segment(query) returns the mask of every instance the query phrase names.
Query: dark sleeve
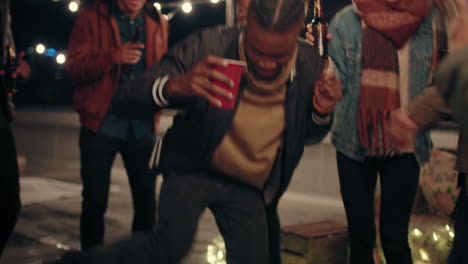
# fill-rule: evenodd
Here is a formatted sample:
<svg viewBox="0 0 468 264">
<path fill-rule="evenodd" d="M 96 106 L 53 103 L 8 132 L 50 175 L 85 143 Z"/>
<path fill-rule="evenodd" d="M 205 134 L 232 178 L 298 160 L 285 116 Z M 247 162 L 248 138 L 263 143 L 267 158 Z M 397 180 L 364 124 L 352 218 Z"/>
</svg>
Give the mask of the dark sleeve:
<svg viewBox="0 0 468 264">
<path fill-rule="evenodd" d="M 440 66 L 435 77 L 435 83 L 438 88 L 440 93 L 445 100 L 455 116 L 455 120 L 459 123 L 462 133 L 466 136 L 466 131 L 468 131 L 468 114 L 467 116 L 468 105 L 468 47 L 465 47 L 447 56 Z"/>
<path fill-rule="evenodd" d="M 333 122 L 333 114 L 329 114 L 331 115 L 328 115 L 328 121 L 321 123 L 314 121 L 309 122 L 309 127 L 308 125 L 307 131 L 306 144 L 316 144 L 322 141 L 326 136 L 330 130 Z"/>
<path fill-rule="evenodd" d="M 447 57 L 440 66 L 436 76 L 436 84 L 439 88 L 442 95 L 445 99 L 448 105 L 454 114 L 455 119 L 460 126 L 463 134 L 466 138 L 468 129 L 468 117 L 467 113 L 468 99 L 468 65 L 467 61 L 468 57 L 468 46 L 455 52 Z"/>
<path fill-rule="evenodd" d="M 435 84 L 438 88 L 440 93 L 446 101 L 452 95 L 455 87 L 455 83 L 458 78 L 459 72 L 462 66 L 465 65 L 468 60 L 468 46 L 451 54 L 446 57 L 439 67 L 437 73 L 435 77 Z"/>
<path fill-rule="evenodd" d="M 422 129 L 426 129 L 433 125 L 435 122 L 448 119 L 450 115 L 450 111 L 447 106 L 437 87 L 431 86 L 426 89 L 422 95 L 420 95 L 413 99 L 413 102 L 409 105 L 407 110 L 409 115 L 416 124 Z"/>
<path fill-rule="evenodd" d="M 466 63 L 460 67 L 459 73 L 454 88 L 453 94 L 449 97 L 448 102 L 449 107 L 451 108 L 454 114 L 455 119 L 459 124 L 464 137 L 468 137 L 468 116 L 467 112 L 468 108 L 468 63 Z"/>
<path fill-rule="evenodd" d="M 183 107 L 190 98 L 175 98 L 166 105 L 158 104 L 154 98 L 154 89 L 159 80 L 170 78 L 173 76 L 182 74 L 188 71 L 197 63 L 209 54 L 206 45 L 207 32 L 200 31 L 191 35 L 181 42 L 177 44 L 164 56 L 160 62 L 154 65 L 144 73 L 131 80 L 119 85 L 113 99 L 113 106 L 116 113 L 123 117 L 134 118 L 138 119 L 143 117 L 152 116 L 161 109 L 167 107 Z"/>
<path fill-rule="evenodd" d="M 460 70 L 468 59 L 468 48 L 456 52 L 446 57 L 439 67 L 435 79 L 435 86 L 432 86 L 426 89 L 423 94 L 415 98 L 408 108 L 408 112 L 410 116 L 420 128 L 424 129 L 428 128 L 436 122 L 442 120 L 447 119 L 451 112 L 448 107 L 448 103 L 454 96 L 454 92 L 457 86 L 456 82 L 459 80 Z"/>
<path fill-rule="evenodd" d="M 306 49 L 307 67 L 306 67 L 308 75 L 306 78 L 310 78 L 308 82 L 310 86 L 314 88 L 314 89 L 310 89 L 312 94 L 310 96 L 306 96 L 311 99 L 308 102 L 309 106 L 308 107 L 307 118 L 308 120 L 306 128 L 306 144 L 312 144 L 319 143 L 327 134 L 331 128 L 332 120 L 332 114 L 322 114 L 316 110 L 313 106 L 312 99 L 314 95 L 313 90 L 315 89 L 315 82 L 319 79 L 324 67 L 324 62 L 316 49 Z"/>
</svg>

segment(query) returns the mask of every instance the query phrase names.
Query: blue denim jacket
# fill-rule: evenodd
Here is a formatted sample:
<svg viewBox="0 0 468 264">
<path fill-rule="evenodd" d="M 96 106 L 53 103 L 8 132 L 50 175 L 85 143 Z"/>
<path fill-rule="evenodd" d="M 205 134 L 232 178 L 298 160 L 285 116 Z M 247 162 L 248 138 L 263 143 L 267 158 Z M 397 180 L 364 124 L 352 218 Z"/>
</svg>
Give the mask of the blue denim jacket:
<svg viewBox="0 0 468 264">
<path fill-rule="evenodd" d="M 361 21 L 354 9 L 352 4 L 339 12 L 331 22 L 329 29 L 329 33 L 333 35 L 329 49 L 329 53 L 336 67 L 335 69 L 341 79 L 342 83 L 344 96 L 337 104 L 335 108 L 334 121 L 332 128 L 332 141 L 337 150 L 350 158 L 360 161 L 365 160 L 365 154 L 364 149 L 360 146 L 358 127 L 358 107 L 361 79 Z M 419 28 L 412 37 L 410 41 L 410 97 L 412 98 L 421 94 L 428 84 L 429 76 L 431 71 L 432 51 L 433 43 L 432 16 L 436 14 L 435 10 L 423 20 Z M 430 138 L 427 132 L 421 132 L 417 134 L 415 141 L 415 154 L 419 164 L 423 164 L 429 160 L 432 143 Z"/>
</svg>

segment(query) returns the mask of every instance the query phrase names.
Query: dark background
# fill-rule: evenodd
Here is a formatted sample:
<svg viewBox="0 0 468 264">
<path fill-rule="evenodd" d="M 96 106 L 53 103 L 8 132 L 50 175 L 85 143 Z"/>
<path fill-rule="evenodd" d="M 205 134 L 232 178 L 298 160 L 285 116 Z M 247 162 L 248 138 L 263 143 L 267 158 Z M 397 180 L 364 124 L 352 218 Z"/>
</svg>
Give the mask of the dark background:
<svg viewBox="0 0 468 264">
<path fill-rule="evenodd" d="M 72 12 L 68 8 L 68 1 L 61 0 L 57 1 L 51 0 L 11 0 L 12 26 L 16 44 L 17 50 L 26 52 L 26 59 L 30 64 L 32 71 L 31 76 L 19 84 L 21 90 L 15 97 L 16 106 L 29 106 L 51 108 L 67 106 L 71 106 L 74 84 L 67 76 L 62 65 L 56 63 L 55 58 L 37 54 L 34 49 L 38 43 L 42 43 L 48 48 L 52 48 L 59 52 L 66 52 L 68 38 L 77 14 Z M 207 0 L 207 4 L 194 4 L 192 12 L 188 15 L 180 11 L 170 22 L 170 45 L 180 40 L 189 34 L 201 28 L 225 23 L 225 2 L 220 2 L 214 5 Z M 323 0 L 327 18 L 330 19 L 334 13 L 345 5 L 351 2 L 350 0 Z M 163 13 L 167 14 L 172 9 L 164 8 Z M 166 0 L 159 3 L 177 1 Z"/>
</svg>

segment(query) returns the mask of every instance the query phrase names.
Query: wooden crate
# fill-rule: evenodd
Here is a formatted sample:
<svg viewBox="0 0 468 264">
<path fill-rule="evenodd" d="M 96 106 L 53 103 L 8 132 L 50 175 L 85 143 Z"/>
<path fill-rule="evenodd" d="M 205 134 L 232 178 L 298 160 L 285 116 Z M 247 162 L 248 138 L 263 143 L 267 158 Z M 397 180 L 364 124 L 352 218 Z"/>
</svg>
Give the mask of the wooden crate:
<svg viewBox="0 0 468 264">
<path fill-rule="evenodd" d="M 317 222 L 301 223 L 283 227 L 281 236 L 282 260 L 282 264 L 347 264 L 348 240 L 347 229 L 346 225 L 330 220 Z"/>
</svg>

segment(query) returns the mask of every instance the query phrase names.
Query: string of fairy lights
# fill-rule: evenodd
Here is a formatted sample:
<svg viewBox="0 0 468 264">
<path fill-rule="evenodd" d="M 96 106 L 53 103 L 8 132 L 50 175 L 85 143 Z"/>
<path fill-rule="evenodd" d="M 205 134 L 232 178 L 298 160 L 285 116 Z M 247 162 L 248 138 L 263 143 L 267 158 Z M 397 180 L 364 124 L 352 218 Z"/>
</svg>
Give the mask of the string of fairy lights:
<svg viewBox="0 0 468 264">
<path fill-rule="evenodd" d="M 446 263 L 450 250 L 455 235 L 453 229 L 448 225 L 442 226 L 434 227 L 426 232 L 424 232 L 417 228 L 412 229 L 409 235 L 409 241 L 410 245 L 413 250 L 413 259 L 416 264 L 427 264 Z"/>
<path fill-rule="evenodd" d="M 155 7 L 159 10 L 161 10 L 164 8 L 172 8 L 177 10 L 181 10 L 185 13 L 187 14 L 191 13 L 193 9 L 193 5 L 204 4 L 210 3 L 213 4 L 217 4 L 226 0 L 181 0 L 183 1 L 171 2 L 155 2 L 153 3 Z M 68 2 L 68 9 L 72 12 L 77 12 L 79 9 L 81 1 L 77 0 L 71 0 L 69 1 Z M 52 0 L 55 2 L 59 2 L 62 0 Z M 171 11 L 172 12 L 175 10 Z M 171 18 L 173 17 L 168 17 Z"/>
<path fill-rule="evenodd" d="M 412 250 L 412 256 L 415 264 L 439 264 L 446 263 L 453 241 L 455 235 L 453 230 L 448 224 L 446 225 L 433 226 L 429 228 L 422 229 L 418 228 L 411 228 L 409 234 L 409 243 Z M 226 250 L 224 242 L 221 236 L 219 236 L 213 239 L 212 243 L 207 246 L 206 253 L 206 261 L 210 264 L 226 264 Z M 386 262 L 384 258 L 382 249 L 379 244 L 378 249 L 380 260 L 376 263 L 381 264 L 385 264 Z"/>
<path fill-rule="evenodd" d="M 175 2 L 154 2 L 153 5 L 160 11 L 170 11 L 162 15 L 164 15 L 170 21 L 177 13 L 190 14 L 193 10 L 195 5 L 206 4 L 217 4 L 221 2 L 228 1 L 226 0 L 182 0 Z M 53 48 L 47 47 L 45 43 L 38 43 L 35 47 L 31 49 L 38 54 L 41 55 L 54 58 L 58 64 L 64 64 L 66 61 L 66 51 L 59 51 Z M 68 10 L 73 13 L 78 12 L 81 4 L 86 1 L 74 0 L 51 0 L 54 2 L 67 2 Z"/>
</svg>

